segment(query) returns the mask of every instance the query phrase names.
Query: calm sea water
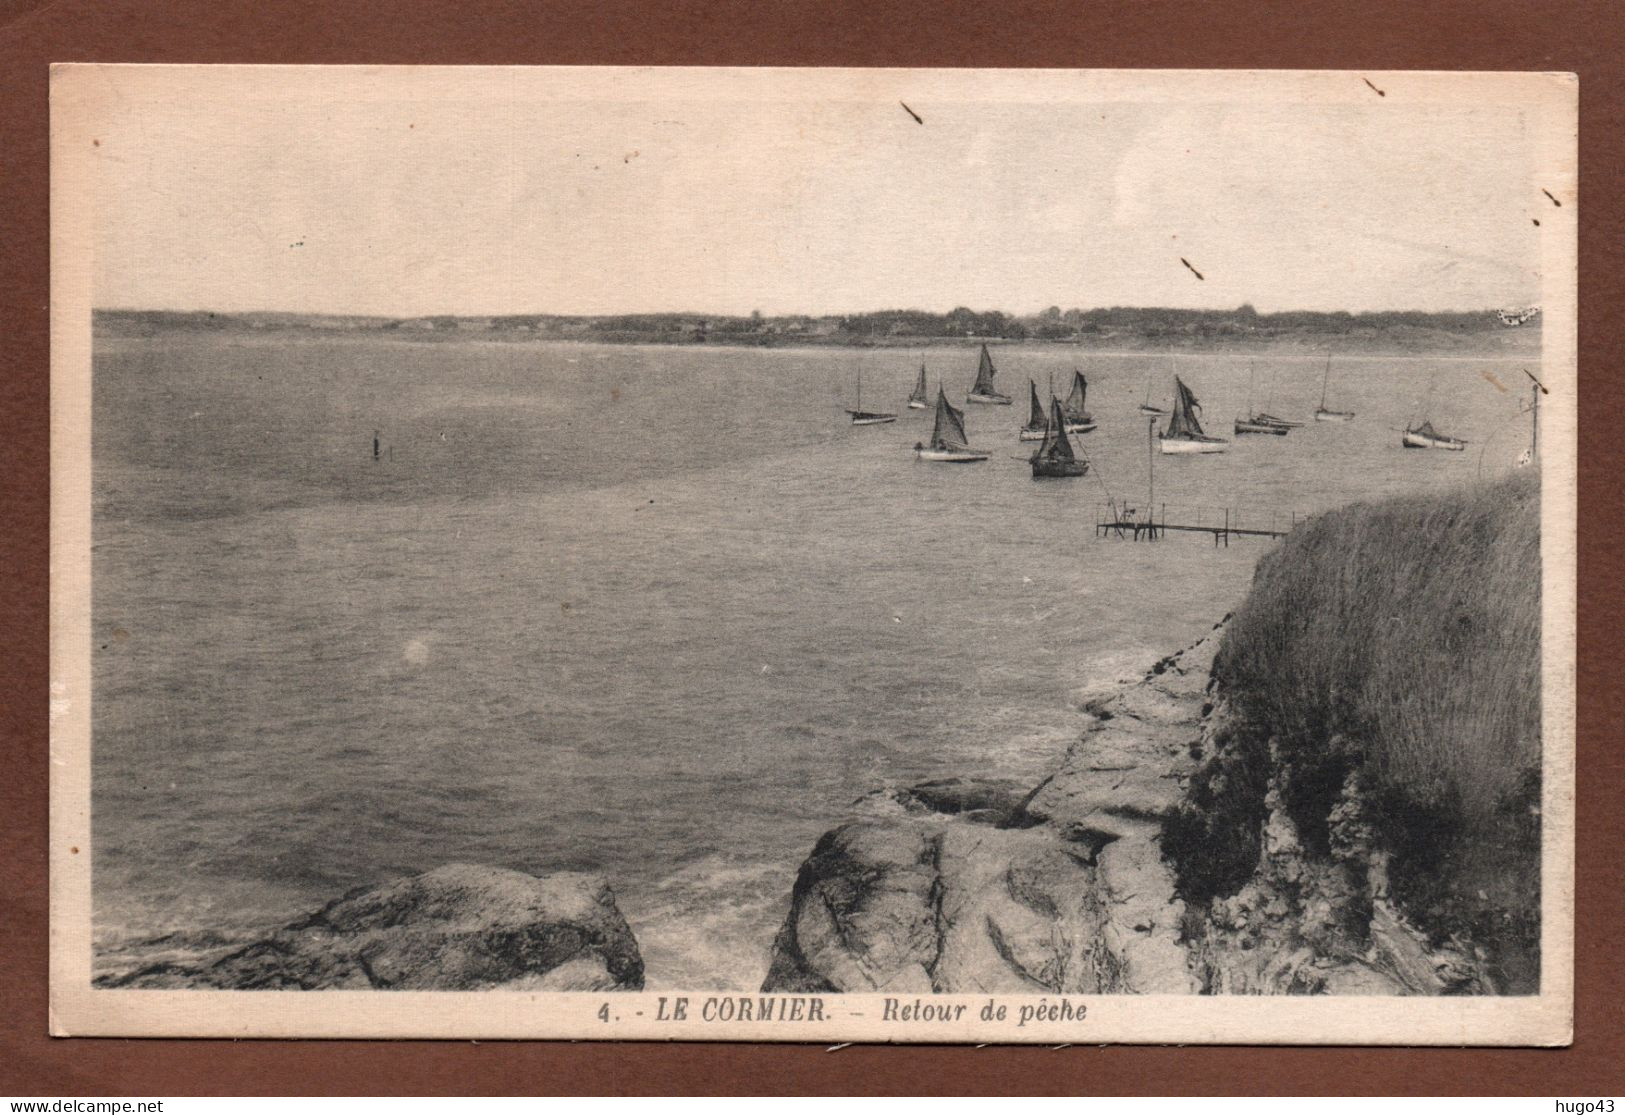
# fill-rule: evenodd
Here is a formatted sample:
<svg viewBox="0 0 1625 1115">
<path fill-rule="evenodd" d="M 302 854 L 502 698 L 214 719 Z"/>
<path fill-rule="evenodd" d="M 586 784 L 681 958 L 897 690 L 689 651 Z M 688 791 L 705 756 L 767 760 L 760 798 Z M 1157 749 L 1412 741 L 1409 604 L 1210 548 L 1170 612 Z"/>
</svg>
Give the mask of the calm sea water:
<svg viewBox="0 0 1625 1115">
<path fill-rule="evenodd" d="M 971 440 L 996 452 L 981 466 L 922 465 L 909 448 L 930 432 L 930 413 L 901 409 L 920 360 L 960 400 L 974 375 L 975 350 L 785 350 L 181 334 L 98 340 L 95 359 L 94 886 L 99 963 L 109 967 L 167 950 L 280 923 L 352 886 L 457 861 L 606 873 L 644 949 L 651 986 L 751 987 L 758 983 L 798 865 L 817 837 L 878 789 L 956 773 L 1038 778 L 1080 729 L 1076 692 L 1132 673 L 1204 632 L 1242 597 L 1264 540 L 1217 549 L 1197 535 L 1138 545 L 1093 537 L 1098 504 L 1147 491 L 1144 391 L 1166 401 L 1176 369 L 1201 399 L 1210 431 L 1224 433 L 1249 396 L 1273 413 L 1308 419 L 1319 397 L 1323 360 L 1308 351 L 1246 356 L 1089 355 L 1051 347 L 995 349 L 1010 408 L 967 407 Z M 1309 425 L 1286 438 L 1238 439 L 1224 456 L 1154 459 L 1158 503 L 1291 514 L 1505 470 L 1525 445 L 1520 357 L 1345 359 L 1332 366 L 1332 404 L 1360 412 L 1351 426 Z M 1033 482 L 1016 439 L 1029 377 L 1064 391 L 1074 365 L 1086 373 L 1099 430 L 1078 439 L 1095 463 L 1088 478 Z M 1438 427 L 1475 441 L 1464 454 L 1402 452 L 1396 430 L 1426 403 Z M 865 405 L 901 411 L 896 425 L 853 429 L 844 418 L 861 370 Z"/>
</svg>

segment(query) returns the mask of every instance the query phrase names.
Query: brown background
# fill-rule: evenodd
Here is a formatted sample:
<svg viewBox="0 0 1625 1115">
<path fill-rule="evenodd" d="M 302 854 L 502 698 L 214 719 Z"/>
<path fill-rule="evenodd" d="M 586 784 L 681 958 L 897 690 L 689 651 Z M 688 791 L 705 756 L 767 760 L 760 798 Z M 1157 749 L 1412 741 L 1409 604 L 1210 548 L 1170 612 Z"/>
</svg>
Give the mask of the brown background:
<svg viewBox="0 0 1625 1115">
<path fill-rule="evenodd" d="M 872 0 L 796 4 L 734 0 L 572 0 L 527 4 L 504 0 L 121 0 L 0 0 L 0 433 L 0 849 L 0 1095 L 759 1093 L 1179 1093 L 1616 1094 L 1625 1089 L 1625 907 L 1619 858 L 1622 830 L 1621 696 L 1613 656 L 1625 654 L 1625 636 L 1617 631 L 1621 454 L 1610 432 L 1624 394 L 1613 373 L 1625 337 L 1621 322 L 1622 55 L 1625 8 L 1602 0 L 1435 2 L 1201 0 L 1100 4 L 956 0 L 928 5 Z M 1581 115 L 1579 760 L 1576 1039 L 1567 1051 L 1077 1047 L 1001 1049 L 620 1044 L 138 1041 L 46 1038 L 48 374 L 47 64 L 54 61 L 221 63 L 671 64 L 1565 70 L 1581 75 Z"/>
</svg>

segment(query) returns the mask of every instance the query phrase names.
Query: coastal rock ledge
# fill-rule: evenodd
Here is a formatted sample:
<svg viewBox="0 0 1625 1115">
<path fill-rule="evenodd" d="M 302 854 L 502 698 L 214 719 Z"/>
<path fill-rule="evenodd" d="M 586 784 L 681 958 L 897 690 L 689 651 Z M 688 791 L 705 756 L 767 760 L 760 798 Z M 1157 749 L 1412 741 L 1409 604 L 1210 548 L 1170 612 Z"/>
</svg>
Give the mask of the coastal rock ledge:
<svg viewBox="0 0 1625 1115">
<path fill-rule="evenodd" d="M 645 971 L 638 946 L 605 881 L 593 875 L 563 872 L 540 877 L 488 866 L 450 864 L 423 874 L 355 890 L 263 939 L 197 963 L 164 962 L 96 981 L 100 987 L 261 990 L 335 989 L 588 991 L 641 990 Z"/>
<path fill-rule="evenodd" d="M 1386 893 L 1386 854 L 1375 847 L 1357 795 L 1347 792 L 1334 804 L 1332 856 L 1315 854 L 1302 843 L 1280 800 L 1285 765 L 1270 778 L 1256 861 L 1247 884 L 1230 898 L 1189 902 L 1165 850 L 1171 824 L 1188 817 L 1193 777 L 1238 777 L 1223 741 L 1234 718 L 1212 672 L 1224 624 L 1202 640 L 1153 666 L 1140 680 L 1081 701 L 1091 721 L 1054 772 L 1023 798 L 999 784 L 953 779 L 896 792 L 897 815 L 851 822 L 825 833 L 799 871 L 786 920 L 777 936 L 762 991 L 803 993 L 1350 994 L 1402 995 L 1494 992 L 1481 954 L 1433 942 L 1398 911 Z"/>
<path fill-rule="evenodd" d="M 1091 725 L 1050 778 L 1002 809 L 998 783 L 977 794 L 968 780 L 926 784 L 895 795 L 905 811 L 901 817 L 851 822 L 825 834 L 799 872 L 787 918 L 775 942 L 764 991 L 1192 994 L 1203 989 L 1181 939 L 1185 907 L 1158 844 L 1163 820 L 1178 808 L 1195 761 L 1190 743 L 1200 735 L 1209 675 L 1218 640 L 1218 631 L 1155 666 L 1141 682 L 1085 702 Z"/>
</svg>

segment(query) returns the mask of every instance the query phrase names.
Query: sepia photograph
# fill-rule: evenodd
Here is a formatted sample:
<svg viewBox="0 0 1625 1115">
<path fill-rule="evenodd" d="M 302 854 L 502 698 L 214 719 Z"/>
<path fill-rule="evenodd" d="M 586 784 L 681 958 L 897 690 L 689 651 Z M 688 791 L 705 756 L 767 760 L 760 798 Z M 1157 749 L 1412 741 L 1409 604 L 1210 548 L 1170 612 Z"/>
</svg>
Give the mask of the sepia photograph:
<svg viewBox="0 0 1625 1115">
<path fill-rule="evenodd" d="M 1573 992 L 1576 80 L 1539 73 L 155 66 L 74 64 L 52 69 L 52 1025 L 54 1034 L 969 1042 L 1124 1041 L 1555 1045 L 1570 1041 Z"/>
</svg>

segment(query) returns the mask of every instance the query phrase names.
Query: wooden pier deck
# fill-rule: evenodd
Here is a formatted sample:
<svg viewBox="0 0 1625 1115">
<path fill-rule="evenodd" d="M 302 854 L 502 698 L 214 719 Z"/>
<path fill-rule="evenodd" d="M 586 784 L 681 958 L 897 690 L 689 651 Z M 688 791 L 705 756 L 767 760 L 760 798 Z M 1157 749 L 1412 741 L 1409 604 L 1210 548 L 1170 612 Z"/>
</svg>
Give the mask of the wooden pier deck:
<svg viewBox="0 0 1625 1115">
<path fill-rule="evenodd" d="M 1211 534 L 1215 547 L 1228 546 L 1231 537 L 1259 537 L 1280 539 L 1311 517 L 1301 512 L 1242 512 L 1229 508 L 1198 508 L 1176 509 L 1171 517 L 1165 505 L 1152 512 L 1130 506 L 1108 504 L 1100 506 L 1096 518 L 1096 536 L 1136 541 L 1154 541 L 1170 531 Z"/>
</svg>

